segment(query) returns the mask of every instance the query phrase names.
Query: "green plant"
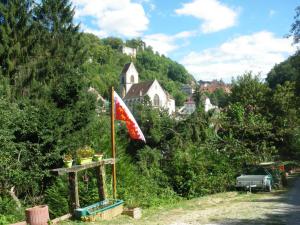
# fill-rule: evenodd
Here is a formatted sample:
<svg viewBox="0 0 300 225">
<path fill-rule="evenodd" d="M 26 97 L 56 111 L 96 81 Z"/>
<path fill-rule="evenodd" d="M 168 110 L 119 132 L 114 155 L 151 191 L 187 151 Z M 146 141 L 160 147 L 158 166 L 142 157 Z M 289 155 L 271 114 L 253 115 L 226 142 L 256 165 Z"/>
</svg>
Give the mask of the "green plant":
<svg viewBox="0 0 300 225">
<path fill-rule="evenodd" d="M 65 154 L 64 157 L 64 161 L 71 161 L 72 159 L 72 155 L 70 154 Z"/>
<path fill-rule="evenodd" d="M 89 146 L 84 146 L 84 147 L 77 149 L 76 153 L 77 155 L 77 157 L 81 158 L 85 158 L 92 157 L 94 155 L 95 151 Z"/>
<path fill-rule="evenodd" d="M 61 216 L 65 214 L 69 211 L 68 200 L 68 192 L 67 177 L 60 177 L 46 190 L 45 195 L 45 202 L 49 207 L 50 218 L 55 218 Z"/>
</svg>

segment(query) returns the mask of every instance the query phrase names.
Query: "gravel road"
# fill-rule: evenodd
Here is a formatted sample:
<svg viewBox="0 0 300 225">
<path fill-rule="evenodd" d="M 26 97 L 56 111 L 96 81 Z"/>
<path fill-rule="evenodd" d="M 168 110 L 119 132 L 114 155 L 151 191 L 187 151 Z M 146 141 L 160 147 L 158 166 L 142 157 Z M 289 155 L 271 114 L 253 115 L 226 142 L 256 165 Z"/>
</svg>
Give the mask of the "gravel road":
<svg viewBox="0 0 300 225">
<path fill-rule="evenodd" d="M 289 178 L 289 189 L 281 191 L 276 190 L 271 193 L 266 192 L 248 193 L 229 192 L 206 196 L 204 197 L 180 202 L 172 207 L 162 207 L 157 209 L 145 210 L 141 219 L 135 220 L 127 216 L 119 216 L 112 220 L 92 223 L 78 223 L 74 221 L 69 221 L 61 224 L 80 224 L 123 225 L 208 225 L 293 225 L 300 225 L 300 171 Z"/>
<path fill-rule="evenodd" d="M 290 225 L 300 225 L 300 177 L 296 177 L 294 181 L 293 185 L 290 191 L 284 196 L 283 201 L 284 202 L 286 203 L 286 207 L 283 207 L 283 211 L 285 216 L 285 224 Z"/>
<path fill-rule="evenodd" d="M 260 199 L 254 200 L 253 211 L 258 207 L 262 209 L 257 214 L 256 218 L 247 218 L 248 216 L 243 218 L 235 219 L 230 219 L 214 224 L 215 225 L 233 225 L 252 224 L 265 225 L 263 224 L 282 225 L 300 225 L 300 171 L 289 177 L 289 187 L 287 193 L 273 193 L 273 196 L 267 197 Z M 250 211 L 248 215 L 252 214 Z"/>
</svg>

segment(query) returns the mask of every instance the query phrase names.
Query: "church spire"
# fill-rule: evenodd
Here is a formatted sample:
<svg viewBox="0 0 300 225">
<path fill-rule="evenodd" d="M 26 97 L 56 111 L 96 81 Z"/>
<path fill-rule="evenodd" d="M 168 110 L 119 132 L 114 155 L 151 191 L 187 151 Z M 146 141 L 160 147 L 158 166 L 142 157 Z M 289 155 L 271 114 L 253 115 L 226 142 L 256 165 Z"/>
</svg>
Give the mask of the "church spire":
<svg viewBox="0 0 300 225">
<path fill-rule="evenodd" d="M 139 75 L 135 67 L 133 62 L 132 61 L 129 63 L 125 64 L 122 71 L 120 75 L 120 89 L 122 98 L 126 97 L 125 96 L 128 92 L 133 84 L 135 84 L 139 82 Z M 132 60 L 132 57 L 131 58 Z"/>
</svg>

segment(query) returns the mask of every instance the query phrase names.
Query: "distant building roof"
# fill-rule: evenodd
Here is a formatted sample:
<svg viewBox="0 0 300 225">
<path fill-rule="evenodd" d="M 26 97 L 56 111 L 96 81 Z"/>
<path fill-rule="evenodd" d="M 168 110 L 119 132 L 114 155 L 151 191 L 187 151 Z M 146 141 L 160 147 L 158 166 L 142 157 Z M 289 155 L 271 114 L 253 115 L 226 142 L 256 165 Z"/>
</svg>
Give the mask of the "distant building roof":
<svg viewBox="0 0 300 225">
<path fill-rule="evenodd" d="M 132 62 L 125 64 L 123 68 L 122 73 L 123 74 L 127 73 L 128 70 Z"/>
<path fill-rule="evenodd" d="M 231 85 L 227 84 L 226 84 L 222 81 L 212 80 L 214 81 L 204 81 L 200 80 L 199 82 L 200 86 L 200 90 L 206 92 L 212 93 L 218 89 L 222 89 L 225 93 L 230 93 L 231 91 Z"/>
<path fill-rule="evenodd" d="M 123 98 L 126 99 L 135 98 L 143 96 L 147 93 L 152 84 L 153 84 L 154 80 L 150 81 L 148 81 L 135 84 L 132 85 L 130 89 L 127 93 L 125 97 Z"/>
</svg>

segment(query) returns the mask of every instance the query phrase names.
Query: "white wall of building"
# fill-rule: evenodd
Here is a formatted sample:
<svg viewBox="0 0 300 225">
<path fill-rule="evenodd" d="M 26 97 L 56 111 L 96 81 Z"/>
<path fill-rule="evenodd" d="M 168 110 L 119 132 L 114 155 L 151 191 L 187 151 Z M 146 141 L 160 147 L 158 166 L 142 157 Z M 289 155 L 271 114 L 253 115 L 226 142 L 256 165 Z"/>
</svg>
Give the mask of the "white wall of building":
<svg viewBox="0 0 300 225">
<path fill-rule="evenodd" d="M 132 85 L 139 82 L 139 76 L 137 71 L 133 63 L 131 63 L 126 73 L 121 75 L 120 77 L 121 89 L 121 96 L 124 97 L 123 95 L 127 94 Z M 134 80 L 132 83 L 131 79 L 132 75 Z"/>
<path fill-rule="evenodd" d="M 147 93 L 147 94 L 151 100 L 152 105 L 155 107 L 154 102 L 154 96 L 157 94 L 159 97 L 159 107 L 165 109 L 167 109 L 169 114 L 171 114 L 175 112 L 175 100 L 168 97 L 166 93 L 160 85 L 157 80 L 155 80 L 150 88 Z"/>
<path fill-rule="evenodd" d="M 168 106 L 167 110 L 168 108 L 168 112 L 171 116 L 171 114 L 175 113 L 175 100 L 170 98 L 169 97 Z"/>
<path fill-rule="evenodd" d="M 137 53 L 137 49 L 129 47 L 123 46 L 122 51 L 122 53 L 127 55 L 132 56 L 135 58 Z"/>
<path fill-rule="evenodd" d="M 206 98 L 205 101 L 205 112 L 208 112 L 209 110 L 217 108 L 217 106 L 212 105 L 209 98 Z"/>
</svg>

